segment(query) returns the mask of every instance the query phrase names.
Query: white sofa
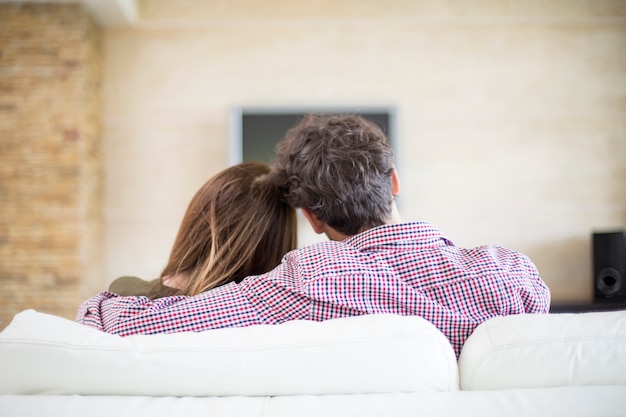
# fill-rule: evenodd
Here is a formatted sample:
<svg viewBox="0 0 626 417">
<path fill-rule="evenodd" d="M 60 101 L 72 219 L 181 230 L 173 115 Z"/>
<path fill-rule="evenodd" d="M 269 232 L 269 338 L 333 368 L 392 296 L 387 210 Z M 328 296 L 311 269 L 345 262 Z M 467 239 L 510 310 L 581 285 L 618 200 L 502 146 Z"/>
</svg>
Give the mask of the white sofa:
<svg viewBox="0 0 626 417">
<path fill-rule="evenodd" d="M 11 324 L 0 334 L 0 416 L 131 417 L 146 416 L 235 416 L 239 417 L 346 416 L 626 416 L 626 311 L 572 314 L 521 315 L 497 318 L 481 324 L 467 341 L 458 362 L 446 338 L 433 325 L 418 317 L 375 315 L 316 322 L 299 321 L 273 326 L 257 326 L 192 333 L 121 337 L 106 334 L 61 318 L 29 310 L 17 314 Z"/>
</svg>

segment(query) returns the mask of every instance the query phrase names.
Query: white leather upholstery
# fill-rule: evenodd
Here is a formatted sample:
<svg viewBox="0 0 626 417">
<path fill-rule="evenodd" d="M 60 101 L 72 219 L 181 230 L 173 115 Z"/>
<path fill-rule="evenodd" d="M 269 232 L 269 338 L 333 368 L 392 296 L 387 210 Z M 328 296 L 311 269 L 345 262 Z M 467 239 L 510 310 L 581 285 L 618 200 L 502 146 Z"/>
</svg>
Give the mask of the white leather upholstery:
<svg viewBox="0 0 626 417">
<path fill-rule="evenodd" d="M 210 416 L 233 417 L 412 417 L 420 416 L 437 417 L 463 416 L 468 417 L 623 417 L 626 413 L 626 388 L 617 386 L 590 387 L 568 387 L 483 391 L 430 392 L 340 395 L 308 395 L 264 397 L 189 397 L 30 395 L 0 395 L 0 416 L 5 417 L 138 417 L 142 416 L 157 417 L 206 417 Z"/>
<path fill-rule="evenodd" d="M 626 417 L 626 398 L 624 332 L 626 312 L 512 316 L 485 321 L 468 340 L 457 363 L 449 343 L 432 325 L 417 317 L 374 315 L 320 322 L 293 322 L 277 326 L 259 326 L 203 332 L 120 338 L 56 317 L 30 311 L 18 314 L 10 326 L 0 334 L 0 417 L 52 416 L 133 417 L 140 415 L 155 417 L 218 415 L 224 417 L 302 417 L 325 416 L 397 417 L 428 416 L 532 417 L 543 416 L 593 417 Z M 458 390 L 458 370 L 462 390 Z"/>
<path fill-rule="evenodd" d="M 187 396 L 248 396 L 314 394 L 340 394 L 458 390 L 458 372 L 454 353 L 447 339 L 430 323 L 418 317 L 404 317 L 392 315 L 364 316 L 320 322 L 296 321 L 280 325 L 222 329 L 196 333 L 183 333 L 121 337 L 104 333 L 68 320 L 30 310 L 16 315 L 13 321 L 0 335 L 0 394 L 49 394 Z"/>
<path fill-rule="evenodd" d="M 601 385 L 626 385 L 626 311 L 574 314 L 520 315 L 495 318 L 481 324 L 466 342 L 459 358 L 460 382 L 462 390 L 486 390 L 516 388 Z"/>
</svg>

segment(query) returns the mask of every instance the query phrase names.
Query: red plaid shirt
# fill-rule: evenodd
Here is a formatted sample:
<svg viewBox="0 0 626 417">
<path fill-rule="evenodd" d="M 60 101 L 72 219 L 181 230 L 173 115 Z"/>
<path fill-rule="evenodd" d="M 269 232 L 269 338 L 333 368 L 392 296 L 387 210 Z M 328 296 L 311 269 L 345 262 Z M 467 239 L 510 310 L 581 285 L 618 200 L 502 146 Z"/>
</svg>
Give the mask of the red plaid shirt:
<svg viewBox="0 0 626 417">
<path fill-rule="evenodd" d="M 478 324 L 495 316 L 525 313 L 545 313 L 549 311 L 550 291 L 527 256 L 496 246 L 484 246 L 471 249 L 457 248 L 436 229 L 427 223 L 405 223 L 378 227 L 341 241 L 327 241 L 292 251 L 286 255 L 278 267 L 263 275 L 248 277 L 238 284 L 230 283 L 195 296 L 174 296 L 151 300 L 146 297 L 122 297 L 105 291 L 82 303 L 76 321 L 107 332 L 121 335 L 167 333 L 266 324 L 277 324 L 292 320 L 320 320 L 367 314 L 386 313 L 421 316 L 431 322 L 448 337 L 457 355 L 466 339 Z"/>
</svg>

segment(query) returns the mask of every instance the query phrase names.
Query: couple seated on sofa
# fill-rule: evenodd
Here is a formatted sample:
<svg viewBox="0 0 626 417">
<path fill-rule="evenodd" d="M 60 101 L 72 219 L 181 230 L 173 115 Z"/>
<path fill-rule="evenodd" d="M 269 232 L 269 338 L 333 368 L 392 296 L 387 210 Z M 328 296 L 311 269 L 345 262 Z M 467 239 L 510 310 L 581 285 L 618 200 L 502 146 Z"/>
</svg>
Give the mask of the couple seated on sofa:
<svg viewBox="0 0 626 417">
<path fill-rule="evenodd" d="M 458 356 L 465 340 L 480 323 L 495 316 L 528 313 L 548 313 L 551 293 L 527 256 L 496 246 L 483 246 L 471 249 L 458 248 L 432 225 L 422 222 L 402 223 L 394 201 L 400 189 L 392 151 L 384 134 L 375 124 L 355 115 L 308 115 L 289 131 L 277 147 L 274 168 L 260 163 L 244 163 L 226 169 L 209 180 L 194 196 L 183 219 L 166 267 L 158 280 L 146 281 L 131 277 L 123 277 L 113 282 L 110 289 L 82 302 L 76 321 L 107 332 L 121 335 L 166 333 L 265 324 L 277 324 L 292 320 L 322 320 L 367 314 L 385 313 L 420 316 L 431 322 L 447 337 Z M 296 249 L 296 225 L 295 208 L 299 208 L 316 233 L 325 233 L 328 241 Z"/>
</svg>

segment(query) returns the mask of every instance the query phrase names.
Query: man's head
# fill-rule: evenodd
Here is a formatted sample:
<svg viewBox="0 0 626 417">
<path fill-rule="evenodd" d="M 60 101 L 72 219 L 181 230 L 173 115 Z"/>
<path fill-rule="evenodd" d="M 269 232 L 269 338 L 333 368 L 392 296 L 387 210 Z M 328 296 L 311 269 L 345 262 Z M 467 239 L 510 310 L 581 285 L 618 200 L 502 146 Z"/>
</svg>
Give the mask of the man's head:
<svg viewBox="0 0 626 417">
<path fill-rule="evenodd" d="M 284 139 L 277 145 L 275 163 L 275 177 L 284 198 L 292 207 L 301 208 L 311 222 L 310 214 L 314 214 L 314 220 L 324 223 L 343 235 L 349 236 L 389 222 L 394 212 L 393 196 L 399 191 L 393 160 L 393 153 L 385 135 L 377 125 L 361 117 L 352 115 L 321 115 L 309 114 L 288 131 Z"/>
</svg>

